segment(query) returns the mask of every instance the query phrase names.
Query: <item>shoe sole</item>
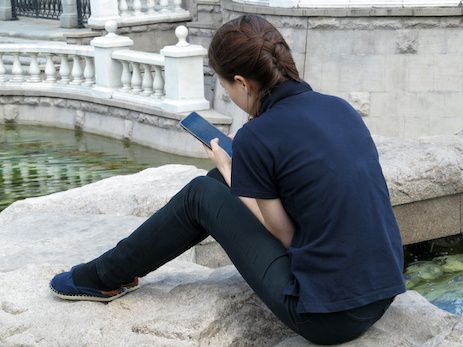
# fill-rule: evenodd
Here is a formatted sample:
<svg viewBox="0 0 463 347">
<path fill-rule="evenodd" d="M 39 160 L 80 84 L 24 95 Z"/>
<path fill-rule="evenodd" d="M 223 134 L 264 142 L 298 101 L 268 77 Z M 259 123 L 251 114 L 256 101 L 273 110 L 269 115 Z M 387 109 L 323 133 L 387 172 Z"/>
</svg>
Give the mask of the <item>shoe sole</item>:
<svg viewBox="0 0 463 347">
<path fill-rule="evenodd" d="M 61 293 L 55 290 L 50 284 L 49 286 L 53 294 L 61 299 L 77 301 L 90 301 L 105 302 L 109 302 L 114 300 L 122 296 L 139 288 L 140 284 L 137 285 L 132 287 L 124 287 L 124 290 L 120 293 L 116 295 L 107 298 L 88 295 L 69 295 Z"/>
</svg>

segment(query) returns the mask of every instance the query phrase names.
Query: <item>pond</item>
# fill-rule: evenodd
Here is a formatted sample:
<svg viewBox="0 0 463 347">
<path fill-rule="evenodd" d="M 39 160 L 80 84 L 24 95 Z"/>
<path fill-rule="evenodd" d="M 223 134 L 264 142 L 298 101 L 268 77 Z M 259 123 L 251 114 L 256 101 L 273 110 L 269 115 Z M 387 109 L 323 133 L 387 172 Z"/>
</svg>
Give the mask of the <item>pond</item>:
<svg viewBox="0 0 463 347">
<path fill-rule="evenodd" d="M 436 240 L 428 241 L 405 247 L 406 268 L 405 274 L 407 289 L 415 290 L 425 297 L 430 302 L 442 309 L 457 315 L 463 316 L 463 236 L 460 235 L 452 236 Z"/>
<path fill-rule="evenodd" d="M 45 195 L 78 187 L 115 175 L 121 175 L 134 173 L 150 167 L 156 167 L 167 164 L 190 164 L 203 169 L 212 169 L 212 163 L 207 159 L 198 159 L 174 155 L 154 150 L 150 148 L 105 137 L 69 130 L 36 126 L 16 125 L 0 125 L 0 212 L 15 201 L 26 198 Z"/>
</svg>

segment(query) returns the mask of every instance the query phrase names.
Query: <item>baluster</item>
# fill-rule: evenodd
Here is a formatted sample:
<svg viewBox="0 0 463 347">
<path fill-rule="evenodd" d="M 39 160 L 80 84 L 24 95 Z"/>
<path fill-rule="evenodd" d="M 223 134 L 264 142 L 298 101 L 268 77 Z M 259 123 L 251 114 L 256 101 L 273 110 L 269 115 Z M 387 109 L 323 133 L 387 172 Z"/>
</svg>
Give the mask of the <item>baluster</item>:
<svg viewBox="0 0 463 347">
<path fill-rule="evenodd" d="M 140 15 L 142 14 L 142 10 L 141 12 L 142 7 L 141 0 L 134 0 L 133 3 L 133 8 L 135 16 Z"/>
<path fill-rule="evenodd" d="M 29 68 L 29 72 L 30 76 L 29 82 L 38 83 L 36 82 L 41 82 L 40 73 L 41 72 L 38 63 L 38 54 L 36 53 L 31 53 L 31 60 Z"/>
<path fill-rule="evenodd" d="M 59 73 L 61 78 L 60 83 L 64 84 L 68 84 L 70 81 L 70 71 L 71 73 L 70 65 L 68 60 L 68 56 L 64 54 L 61 54 L 60 57 L 61 58 L 60 65 Z"/>
<path fill-rule="evenodd" d="M 135 94 L 139 94 L 141 91 L 141 86 L 142 82 L 140 69 L 139 67 L 139 63 L 132 62 L 132 70 L 133 68 L 132 74 L 132 78 L 131 82 L 132 88 L 132 93 Z"/>
<path fill-rule="evenodd" d="M 4 54 L 0 53 L 0 82 L 6 82 L 7 80 L 6 74 L 6 70 L 3 61 L 3 55 Z"/>
<path fill-rule="evenodd" d="M 80 62 L 80 57 L 77 55 L 73 55 L 73 64 L 72 73 L 73 79 L 71 83 L 71 84 L 75 85 L 79 85 L 82 84 L 83 80 L 83 75 L 82 68 Z"/>
<path fill-rule="evenodd" d="M 151 68 L 149 64 L 144 64 L 142 65 L 144 70 L 142 88 L 143 86 L 143 95 L 145 96 L 149 96 L 154 93 L 153 92 L 153 77 L 151 72 Z"/>
<path fill-rule="evenodd" d="M 55 83 L 56 81 L 56 70 L 54 64 L 52 60 L 52 55 L 51 53 L 47 53 L 46 55 L 45 53 L 46 58 L 46 62 L 45 71 L 46 78 L 45 82 L 48 83 Z"/>
<path fill-rule="evenodd" d="M 181 6 L 182 0 L 173 0 L 174 6 L 174 12 L 182 12 L 184 11 Z"/>
<path fill-rule="evenodd" d="M 122 91 L 129 92 L 131 88 L 131 74 L 129 68 L 129 63 L 126 61 L 119 61 L 122 63 L 123 71 L 122 69 L 121 81 L 123 88 L 122 86 Z"/>
<path fill-rule="evenodd" d="M 93 59 L 90 57 L 86 56 L 84 57 L 85 61 L 85 66 L 84 73 L 85 81 L 84 85 L 89 87 L 93 85 L 95 81 L 94 82 L 95 72 L 94 68 Z"/>
<path fill-rule="evenodd" d="M 119 0 L 119 7 L 120 15 L 123 16 L 128 16 L 129 14 L 127 1 L 125 0 Z"/>
<path fill-rule="evenodd" d="M 13 75 L 13 81 L 18 82 L 23 82 L 24 80 L 23 72 L 19 58 L 19 53 L 13 53 L 14 59 L 12 71 Z"/>
<path fill-rule="evenodd" d="M 167 13 L 168 11 L 169 1 L 167 0 L 160 0 L 160 12 L 163 13 Z"/>
<path fill-rule="evenodd" d="M 159 99 L 163 96 L 164 92 L 164 80 L 162 75 L 162 71 L 160 66 L 154 66 L 155 72 L 154 80 L 153 84 L 154 92 L 154 98 Z"/>
<path fill-rule="evenodd" d="M 147 0 L 147 13 L 150 14 L 154 14 L 156 13 L 155 8 L 156 3 L 155 0 Z"/>
</svg>

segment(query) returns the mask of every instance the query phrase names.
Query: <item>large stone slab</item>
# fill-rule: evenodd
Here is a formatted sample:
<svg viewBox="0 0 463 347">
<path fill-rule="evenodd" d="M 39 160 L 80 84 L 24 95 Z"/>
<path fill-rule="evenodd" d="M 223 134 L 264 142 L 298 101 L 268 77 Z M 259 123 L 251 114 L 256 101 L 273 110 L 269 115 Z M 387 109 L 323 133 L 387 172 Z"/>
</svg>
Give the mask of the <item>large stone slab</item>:
<svg viewBox="0 0 463 347">
<path fill-rule="evenodd" d="M 117 242 L 128 235 L 146 220 L 145 218 L 130 216 L 104 215 L 79 215 L 73 216 L 65 215 L 55 212 L 33 212 L 25 215 L 15 214 L 13 219 L 4 223 L 0 222 L 0 271 L 11 271 L 29 264 L 45 263 L 54 264 L 60 264 L 64 262 L 71 264 L 76 264 L 89 261 L 115 246 Z M 184 261 L 195 261 L 194 248 L 179 256 Z"/>
<path fill-rule="evenodd" d="M 212 270 L 198 265 L 179 261 L 173 261 L 142 279 L 140 289 L 108 304 L 89 302 L 67 302 L 54 297 L 49 292 L 48 281 L 55 274 L 67 269 L 68 265 L 28 265 L 14 271 L 0 272 L 0 341 L 1 347 L 26 346 L 125 346 L 170 346 L 174 347 L 193 346 L 248 346 L 309 347 L 314 345 L 299 337 L 282 325 L 254 294 L 232 266 Z M 463 345 L 463 318 L 454 316 L 436 308 L 415 292 L 408 292 L 397 298 L 384 317 L 379 321 L 361 338 L 343 345 L 364 347 L 377 346 L 381 347 L 430 346 L 455 347 Z"/>
<path fill-rule="evenodd" d="M 452 195 L 463 192 L 463 136 L 459 135 L 425 137 L 414 140 L 409 140 L 377 136 L 373 137 L 377 146 L 384 175 L 387 181 L 393 205 L 399 205 L 443 196 Z"/>
</svg>

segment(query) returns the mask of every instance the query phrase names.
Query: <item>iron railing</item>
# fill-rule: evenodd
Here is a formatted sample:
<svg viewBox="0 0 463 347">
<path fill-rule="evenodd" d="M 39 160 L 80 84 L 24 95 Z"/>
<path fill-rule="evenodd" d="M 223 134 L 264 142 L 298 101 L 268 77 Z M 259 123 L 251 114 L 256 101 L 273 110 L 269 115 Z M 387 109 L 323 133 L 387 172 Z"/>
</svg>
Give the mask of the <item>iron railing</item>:
<svg viewBox="0 0 463 347">
<path fill-rule="evenodd" d="M 78 23 L 78 27 L 84 27 L 84 23 L 87 23 L 89 16 L 90 18 L 91 13 L 90 0 L 77 0 L 77 5 Z"/>
<path fill-rule="evenodd" d="M 39 18 L 53 19 L 58 20 L 62 12 L 62 7 L 61 0 L 11 0 L 14 19 L 18 16 L 34 17 Z"/>
</svg>

